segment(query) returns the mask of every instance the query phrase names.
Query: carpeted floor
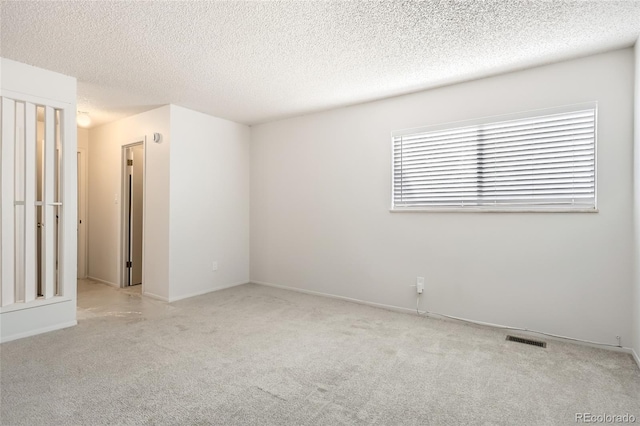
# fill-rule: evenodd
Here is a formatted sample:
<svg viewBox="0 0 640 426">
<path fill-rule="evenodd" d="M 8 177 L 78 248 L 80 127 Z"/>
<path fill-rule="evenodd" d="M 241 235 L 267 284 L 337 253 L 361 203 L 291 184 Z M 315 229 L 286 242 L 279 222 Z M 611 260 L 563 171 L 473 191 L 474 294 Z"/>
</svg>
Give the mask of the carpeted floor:
<svg viewBox="0 0 640 426">
<path fill-rule="evenodd" d="M 505 341 L 504 331 L 398 313 L 351 303 L 249 284 L 166 305 L 140 296 L 139 289 L 124 291 L 84 280 L 79 287 L 79 326 L 0 345 L 0 420 L 3 425 L 200 424 L 235 425 L 450 425 L 471 424 L 524 425 L 575 424 L 575 413 L 610 414 L 633 414 L 640 423 L 640 371 L 628 354 L 551 341 L 545 349 Z"/>
</svg>

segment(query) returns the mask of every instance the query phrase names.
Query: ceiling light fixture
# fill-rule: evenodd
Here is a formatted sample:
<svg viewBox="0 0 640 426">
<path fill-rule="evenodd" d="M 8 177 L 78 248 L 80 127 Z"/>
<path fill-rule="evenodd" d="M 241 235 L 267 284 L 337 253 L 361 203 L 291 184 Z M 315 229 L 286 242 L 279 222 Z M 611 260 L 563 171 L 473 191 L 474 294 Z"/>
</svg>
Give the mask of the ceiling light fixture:
<svg viewBox="0 0 640 426">
<path fill-rule="evenodd" d="M 86 112 L 78 111 L 77 114 L 77 125 L 81 127 L 86 128 L 91 125 L 91 119 L 88 113 Z"/>
</svg>

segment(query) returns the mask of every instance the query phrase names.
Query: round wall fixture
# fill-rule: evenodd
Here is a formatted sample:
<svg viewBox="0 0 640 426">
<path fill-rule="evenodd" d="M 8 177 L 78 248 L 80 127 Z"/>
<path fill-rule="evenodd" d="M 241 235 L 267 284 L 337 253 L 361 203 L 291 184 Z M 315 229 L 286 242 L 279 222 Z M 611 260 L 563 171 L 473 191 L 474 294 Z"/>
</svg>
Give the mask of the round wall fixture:
<svg viewBox="0 0 640 426">
<path fill-rule="evenodd" d="M 153 141 L 156 143 L 160 143 L 161 141 L 161 134 L 159 133 L 154 133 L 153 136 Z"/>
</svg>

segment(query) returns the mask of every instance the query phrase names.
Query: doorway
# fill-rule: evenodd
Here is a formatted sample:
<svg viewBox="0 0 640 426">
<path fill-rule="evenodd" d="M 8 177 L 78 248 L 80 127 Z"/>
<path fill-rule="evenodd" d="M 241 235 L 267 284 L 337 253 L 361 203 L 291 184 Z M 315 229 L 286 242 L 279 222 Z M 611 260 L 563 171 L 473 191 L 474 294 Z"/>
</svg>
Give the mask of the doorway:
<svg viewBox="0 0 640 426">
<path fill-rule="evenodd" d="M 87 216 L 86 212 L 87 190 L 87 150 L 83 148 L 77 148 L 77 178 L 78 182 L 77 205 L 78 209 L 77 240 L 78 247 L 77 254 L 77 279 L 83 279 L 87 277 L 87 263 L 86 259 L 87 245 Z"/>
<path fill-rule="evenodd" d="M 128 287 L 143 284 L 143 255 L 144 211 L 144 146 L 143 142 L 123 146 L 123 170 L 122 181 L 123 185 L 122 208 L 122 231 L 123 275 L 120 287 Z"/>
</svg>

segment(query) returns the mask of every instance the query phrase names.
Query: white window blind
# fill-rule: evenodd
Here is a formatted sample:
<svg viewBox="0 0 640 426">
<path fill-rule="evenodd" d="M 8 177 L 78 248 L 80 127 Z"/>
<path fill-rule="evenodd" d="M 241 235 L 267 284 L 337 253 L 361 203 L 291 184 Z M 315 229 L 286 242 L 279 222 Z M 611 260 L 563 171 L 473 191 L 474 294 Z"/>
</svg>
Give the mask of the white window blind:
<svg viewBox="0 0 640 426">
<path fill-rule="evenodd" d="M 515 119 L 427 130 L 397 132 L 393 136 L 393 208 L 398 210 L 452 208 L 457 209 L 540 210 L 595 210 L 596 128 L 596 105 L 573 110 Z"/>
</svg>

